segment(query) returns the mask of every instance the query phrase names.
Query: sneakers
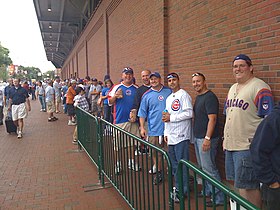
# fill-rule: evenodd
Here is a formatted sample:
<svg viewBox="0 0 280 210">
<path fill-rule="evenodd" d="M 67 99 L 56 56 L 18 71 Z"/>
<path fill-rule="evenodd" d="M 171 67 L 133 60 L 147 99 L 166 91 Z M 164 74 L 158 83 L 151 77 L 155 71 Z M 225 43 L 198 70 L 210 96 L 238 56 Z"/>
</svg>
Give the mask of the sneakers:
<svg viewBox="0 0 280 210">
<path fill-rule="evenodd" d="M 149 170 L 149 174 L 155 174 L 157 172 L 156 165 L 153 165 L 152 169 Z"/>
<path fill-rule="evenodd" d="M 156 185 L 160 184 L 161 182 L 162 184 L 163 179 L 163 175 L 161 171 L 158 171 L 153 180 L 153 184 Z"/>
<path fill-rule="evenodd" d="M 119 162 L 117 162 L 115 166 L 115 174 L 118 175 L 120 174 L 122 169 L 121 168 L 121 163 Z"/>
<path fill-rule="evenodd" d="M 68 126 L 72 126 L 76 125 L 76 123 L 71 121 L 70 119 L 68 122 Z"/>
<path fill-rule="evenodd" d="M 17 137 L 18 139 L 22 138 L 22 132 L 20 131 L 18 131 L 18 136 Z"/>
<path fill-rule="evenodd" d="M 137 172 L 138 171 L 142 170 L 141 169 L 136 162 L 135 164 L 134 161 L 134 160 L 129 159 L 128 166 L 129 169 Z"/>
<path fill-rule="evenodd" d="M 172 193 L 171 194 L 171 198 L 175 203 L 179 203 L 180 202 L 179 195 L 179 194 L 176 188 L 174 186 L 174 189 Z"/>
</svg>

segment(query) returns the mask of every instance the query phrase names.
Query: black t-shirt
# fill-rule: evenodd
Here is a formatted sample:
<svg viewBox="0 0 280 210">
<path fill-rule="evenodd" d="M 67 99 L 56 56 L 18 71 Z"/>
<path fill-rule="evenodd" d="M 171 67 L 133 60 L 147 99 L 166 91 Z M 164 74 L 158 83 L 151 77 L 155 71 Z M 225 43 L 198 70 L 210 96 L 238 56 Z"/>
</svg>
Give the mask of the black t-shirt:
<svg viewBox="0 0 280 210">
<path fill-rule="evenodd" d="M 151 88 L 144 85 L 143 85 L 141 86 L 138 88 L 137 87 L 136 93 L 134 98 L 134 102 L 132 108 L 133 109 L 137 109 L 137 110 L 139 109 L 141 100 L 143 95 L 146 91 L 150 89 Z"/>
<path fill-rule="evenodd" d="M 219 102 L 217 96 L 210 90 L 205 93 L 197 96 L 195 101 L 194 108 L 194 117 L 195 115 L 194 122 L 194 136 L 197 138 L 204 138 L 206 134 L 208 122 L 209 121 L 208 116 L 210 114 L 216 114 L 218 115 L 219 107 Z M 217 121 L 214 132 L 211 138 L 217 137 L 219 136 L 218 123 L 218 116 L 217 117 Z"/>
</svg>

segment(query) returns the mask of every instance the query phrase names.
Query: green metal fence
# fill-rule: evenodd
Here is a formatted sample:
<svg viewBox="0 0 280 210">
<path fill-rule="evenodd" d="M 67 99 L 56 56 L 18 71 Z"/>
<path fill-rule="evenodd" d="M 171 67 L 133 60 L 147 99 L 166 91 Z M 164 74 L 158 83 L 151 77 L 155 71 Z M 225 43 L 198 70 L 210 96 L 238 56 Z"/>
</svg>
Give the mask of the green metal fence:
<svg viewBox="0 0 280 210">
<path fill-rule="evenodd" d="M 200 186 L 195 180 L 192 189 L 194 189 L 193 198 L 190 196 L 188 196 L 187 201 L 187 210 L 195 209 L 197 210 L 206 209 L 206 198 L 205 191 L 204 187 L 206 183 L 206 181 L 211 184 L 212 188 L 211 193 L 213 196 L 213 200 L 215 200 L 215 192 L 218 189 L 223 193 L 224 197 L 224 204 L 222 208 L 225 210 L 230 209 L 229 202 L 234 202 L 234 206 L 232 209 L 240 210 L 244 209 L 249 210 L 260 210 L 258 208 L 236 193 L 224 184 L 213 178 L 209 175 L 197 167 L 193 164 L 185 160 L 180 160 L 178 167 L 179 192 L 180 204 L 180 209 L 185 209 L 185 201 L 183 193 L 183 186 L 182 188 L 183 180 L 183 168 L 186 167 L 187 169 L 187 175 L 193 174 L 194 180 L 201 179 L 202 183 Z M 203 192 L 203 197 L 200 199 L 197 194 L 201 191 Z M 217 207 L 214 203 L 212 209 L 221 209 L 221 207 Z M 190 202 L 192 198 L 195 202 Z"/>
<path fill-rule="evenodd" d="M 178 209 L 185 210 L 185 201 L 187 201 L 187 209 L 206 209 L 206 195 L 202 198 L 198 198 L 198 191 L 203 190 L 206 181 L 212 184 L 212 192 L 215 192 L 215 188 L 220 189 L 224 194 L 225 200 L 223 209 L 230 209 L 228 199 L 234 200 L 237 204 L 236 209 L 240 209 L 257 210 L 259 209 L 218 181 L 214 179 L 191 163 L 182 159 L 179 163 L 178 170 L 179 190 L 180 204 L 174 205 L 173 196 L 173 182 L 171 162 L 166 151 L 153 145 L 146 141 L 102 119 L 100 119 L 77 107 L 78 137 L 78 141 L 79 147 L 83 149 L 98 168 L 99 178 L 101 186 L 105 187 L 105 177 L 112 184 L 132 209 L 142 210 L 153 210 Z M 202 180 L 202 186 L 195 182 L 189 181 L 189 191 L 186 199 L 183 194 L 183 178 L 182 173 L 183 167 L 187 167 L 187 176 L 196 180 L 199 176 Z M 153 169 L 153 165 L 155 165 L 155 171 L 160 170 L 164 180 L 160 183 L 156 183 L 160 178 L 159 173 L 151 174 L 148 172 Z M 132 167 L 137 168 L 137 166 L 142 167 L 137 171 L 133 170 Z M 156 160 L 154 164 L 152 160 L 153 156 Z M 146 148 L 142 152 L 139 148 Z M 213 209 L 217 209 L 214 204 Z M 194 189 L 191 193 L 190 189 Z"/>
</svg>

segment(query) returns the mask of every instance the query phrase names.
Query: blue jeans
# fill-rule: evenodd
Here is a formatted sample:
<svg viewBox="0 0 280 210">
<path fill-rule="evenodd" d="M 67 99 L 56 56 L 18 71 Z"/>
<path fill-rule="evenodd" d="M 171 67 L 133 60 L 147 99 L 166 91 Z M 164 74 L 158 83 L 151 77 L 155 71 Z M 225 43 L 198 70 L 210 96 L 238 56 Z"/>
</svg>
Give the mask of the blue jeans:
<svg viewBox="0 0 280 210">
<path fill-rule="evenodd" d="M 234 180 L 234 185 L 236 188 L 243 189 L 259 189 L 259 182 L 256 178 L 252 164 L 252 160 L 250 151 L 248 150 L 236 151 L 227 151 L 226 149 L 225 154 L 225 162 L 226 176 L 227 180 Z"/>
<path fill-rule="evenodd" d="M 46 106 L 45 97 L 43 95 L 39 95 L 39 99 L 41 106 L 42 109 L 45 110 L 46 110 Z"/>
<path fill-rule="evenodd" d="M 205 152 L 202 150 L 202 146 L 204 139 L 205 138 L 195 138 L 195 151 L 197 160 L 199 165 L 202 169 L 204 171 L 210 175 L 212 177 L 218 180 L 218 181 L 222 181 L 218 170 L 216 166 L 215 157 L 216 157 L 219 138 L 212 138 L 211 141 L 211 145 L 210 150 L 209 150 Z M 220 204 L 222 204 L 224 200 L 224 197 L 222 192 L 216 188 L 215 189 L 215 203 Z M 205 182 L 205 194 L 208 195 L 212 194 L 212 186 L 209 182 Z"/>
<path fill-rule="evenodd" d="M 189 158 L 189 140 L 185 140 L 175 145 L 168 145 L 168 152 L 170 159 L 172 167 L 172 174 L 174 177 L 175 182 L 175 186 L 178 191 L 179 187 L 179 183 L 178 181 L 177 174 L 178 164 L 181 159 L 187 160 L 188 162 Z M 183 181 L 184 187 L 183 185 L 184 194 L 187 195 L 188 189 L 189 184 L 188 186 L 187 168 L 184 166 L 183 167 Z"/>
</svg>

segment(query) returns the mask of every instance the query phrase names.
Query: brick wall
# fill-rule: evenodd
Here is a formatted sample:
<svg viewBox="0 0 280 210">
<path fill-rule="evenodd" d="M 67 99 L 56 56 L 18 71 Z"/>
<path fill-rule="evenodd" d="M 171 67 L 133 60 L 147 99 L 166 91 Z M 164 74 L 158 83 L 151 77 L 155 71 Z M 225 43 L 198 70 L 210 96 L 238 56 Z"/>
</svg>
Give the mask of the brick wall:
<svg viewBox="0 0 280 210">
<path fill-rule="evenodd" d="M 207 79 L 208 87 L 216 93 L 220 102 L 220 116 L 221 132 L 224 121 L 222 114 L 223 103 L 229 88 L 234 82 L 231 67 L 231 62 L 234 56 L 240 53 L 247 53 L 251 58 L 255 67 L 254 74 L 267 82 L 271 86 L 276 102 L 280 101 L 280 0 L 254 0 L 250 1 L 244 0 L 210 0 L 190 0 L 186 1 L 178 0 L 139 0 L 135 1 L 123 0 L 103 0 L 66 61 L 62 71 L 69 71 L 68 75 L 76 71 L 76 54 L 82 42 L 86 42 L 88 46 L 86 52 L 87 71 L 90 77 L 98 77 L 101 81 L 106 73 L 110 74 L 115 83 L 119 81 L 121 69 L 125 66 L 131 66 L 135 71 L 135 77 L 140 83 L 140 71 L 147 68 L 165 75 L 169 72 L 178 72 L 181 77 L 182 87 L 188 91 L 194 99 L 195 95 L 191 85 L 191 74 L 197 71 L 204 73 Z M 223 153 L 220 147 L 218 161 L 218 165 L 223 166 Z"/>
</svg>

